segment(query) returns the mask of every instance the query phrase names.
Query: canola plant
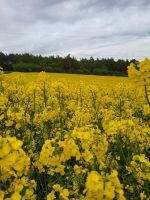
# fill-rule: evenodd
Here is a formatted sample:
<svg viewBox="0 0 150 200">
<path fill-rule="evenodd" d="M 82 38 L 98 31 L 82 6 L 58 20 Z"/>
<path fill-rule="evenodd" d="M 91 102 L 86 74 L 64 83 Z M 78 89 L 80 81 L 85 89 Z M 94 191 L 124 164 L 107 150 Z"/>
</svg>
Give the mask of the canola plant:
<svg viewBox="0 0 150 200">
<path fill-rule="evenodd" d="M 65 81 L 50 81 L 47 73 L 43 72 L 39 73 L 36 81 L 30 82 L 21 74 L 11 79 L 5 76 L 1 69 L 0 82 L 0 200 L 54 200 L 52 199 L 69 200 L 103 200 L 150 199 L 150 123 L 150 105 L 149 101 L 150 73 L 150 60 L 146 59 L 137 65 L 131 64 L 128 69 L 129 76 L 132 80 L 132 84 L 126 83 L 115 85 L 111 88 L 106 88 L 96 85 L 80 83 L 72 84 Z"/>
</svg>

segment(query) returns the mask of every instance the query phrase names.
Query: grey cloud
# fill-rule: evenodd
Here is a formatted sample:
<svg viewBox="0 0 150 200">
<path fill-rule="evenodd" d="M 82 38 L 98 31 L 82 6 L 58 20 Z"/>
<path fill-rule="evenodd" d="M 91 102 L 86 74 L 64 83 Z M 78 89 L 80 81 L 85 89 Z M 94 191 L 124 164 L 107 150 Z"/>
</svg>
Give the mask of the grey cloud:
<svg viewBox="0 0 150 200">
<path fill-rule="evenodd" d="M 54 54 L 66 55 L 68 53 L 78 57 L 88 56 L 109 57 L 121 57 L 128 58 L 133 55 L 138 59 L 142 56 L 150 54 L 150 25 L 149 27 L 150 16 L 149 12 L 150 6 L 150 0 L 91 0 L 21 0 L 18 1 L 14 0 L 0 0 L 0 51 L 9 52 L 28 52 L 36 54 L 41 54 L 45 55 Z"/>
</svg>

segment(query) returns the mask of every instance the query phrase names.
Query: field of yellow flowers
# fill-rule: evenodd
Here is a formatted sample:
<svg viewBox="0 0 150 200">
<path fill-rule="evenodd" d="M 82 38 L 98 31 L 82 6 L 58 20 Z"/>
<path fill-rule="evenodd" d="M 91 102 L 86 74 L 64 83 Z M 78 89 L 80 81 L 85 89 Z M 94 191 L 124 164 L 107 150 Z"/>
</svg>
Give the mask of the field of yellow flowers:
<svg viewBox="0 0 150 200">
<path fill-rule="evenodd" d="M 0 200 L 54 200 L 52 199 L 61 200 L 99 200 L 150 199 L 150 115 L 148 74 L 149 65 L 145 70 L 142 66 L 138 71 L 133 64 L 129 69 L 129 75 L 134 79 L 135 85 L 126 78 L 104 77 L 98 78 L 97 76 L 90 78 L 90 76 L 78 75 L 79 79 L 76 79 L 77 75 L 54 75 L 43 72 L 34 74 L 14 74 L 4 75 L 1 71 L 0 80 Z M 57 76 L 56 81 L 53 77 Z M 31 81 L 30 75 L 33 76 Z"/>
</svg>

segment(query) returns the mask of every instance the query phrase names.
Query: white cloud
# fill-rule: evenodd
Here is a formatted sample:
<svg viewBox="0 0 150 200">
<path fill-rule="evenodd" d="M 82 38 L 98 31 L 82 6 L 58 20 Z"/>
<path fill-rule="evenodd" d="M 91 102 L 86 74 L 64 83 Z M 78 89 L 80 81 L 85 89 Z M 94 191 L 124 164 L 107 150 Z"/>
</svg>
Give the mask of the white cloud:
<svg viewBox="0 0 150 200">
<path fill-rule="evenodd" d="M 149 27 L 150 16 L 149 12 L 150 6 L 150 1 L 146 0 L 136 0 L 131 1 L 127 0 L 108 0 L 104 1 L 100 0 L 33 0 L 22 0 L 18 1 L 12 0 L 0 0 L 0 50 L 6 53 L 15 52 L 13 53 L 29 52 L 35 54 L 50 55 L 48 54 L 65 55 L 69 53 L 79 58 L 92 56 L 99 57 L 131 58 L 141 59 L 145 57 L 150 57 L 150 25 Z"/>
</svg>

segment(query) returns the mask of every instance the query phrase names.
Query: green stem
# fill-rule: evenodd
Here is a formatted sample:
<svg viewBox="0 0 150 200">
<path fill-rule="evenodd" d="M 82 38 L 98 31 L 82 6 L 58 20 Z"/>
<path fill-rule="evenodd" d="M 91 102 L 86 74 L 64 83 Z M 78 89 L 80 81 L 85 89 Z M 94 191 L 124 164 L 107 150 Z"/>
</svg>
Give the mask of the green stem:
<svg viewBox="0 0 150 200">
<path fill-rule="evenodd" d="M 146 79 L 144 79 L 144 83 L 145 83 L 144 85 L 145 97 L 147 101 L 147 102 L 149 105 L 150 107 L 150 101 L 148 95 L 147 87 L 146 84 Z"/>
<path fill-rule="evenodd" d="M 47 104 L 47 100 L 46 91 L 46 86 L 44 81 L 44 103 L 46 108 Z"/>
</svg>

